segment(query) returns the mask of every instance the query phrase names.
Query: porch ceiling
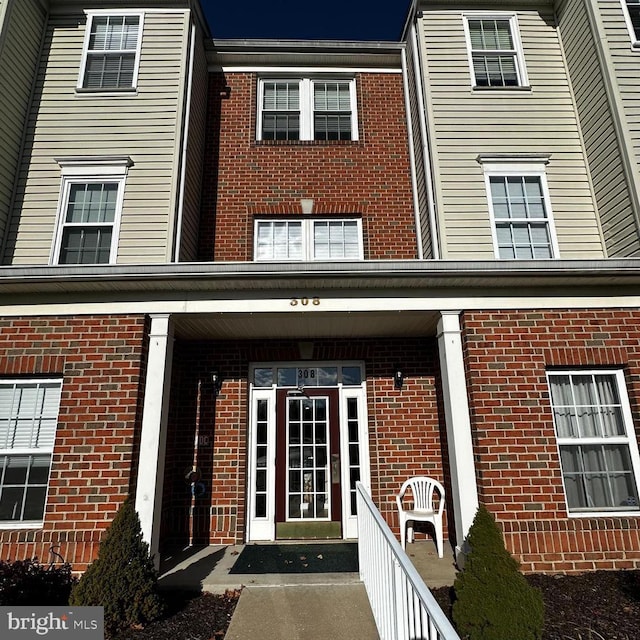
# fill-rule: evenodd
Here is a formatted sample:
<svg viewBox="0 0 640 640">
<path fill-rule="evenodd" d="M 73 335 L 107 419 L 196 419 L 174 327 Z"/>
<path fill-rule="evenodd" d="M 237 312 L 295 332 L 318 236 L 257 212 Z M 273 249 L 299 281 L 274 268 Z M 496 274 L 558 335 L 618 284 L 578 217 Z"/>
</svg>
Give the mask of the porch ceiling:
<svg viewBox="0 0 640 640">
<path fill-rule="evenodd" d="M 324 338 L 328 337 L 353 338 L 435 336 L 439 313 L 423 311 L 356 312 L 315 312 L 292 314 L 270 313 L 260 313 L 186 314 L 173 316 L 175 334 L 177 338 L 188 340 L 205 339 L 233 339 Z"/>
</svg>

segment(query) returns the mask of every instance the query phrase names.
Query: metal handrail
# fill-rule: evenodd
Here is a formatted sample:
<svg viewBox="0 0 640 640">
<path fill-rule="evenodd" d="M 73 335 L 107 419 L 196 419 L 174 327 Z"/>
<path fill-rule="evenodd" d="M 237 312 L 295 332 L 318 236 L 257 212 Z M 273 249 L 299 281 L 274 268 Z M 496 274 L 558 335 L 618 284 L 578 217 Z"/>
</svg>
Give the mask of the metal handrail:
<svg viewBox="0 0 640 640">
<path fill-rule="evenodd" d="M 366 488 L 361 482 L 357 482 L 358 546 L 360 577 L 364 584 L 381 640 L 460 640 L 459 636 L 418 573 L 407 555 L 393 534 L 371 498 Z"/>
</svg>

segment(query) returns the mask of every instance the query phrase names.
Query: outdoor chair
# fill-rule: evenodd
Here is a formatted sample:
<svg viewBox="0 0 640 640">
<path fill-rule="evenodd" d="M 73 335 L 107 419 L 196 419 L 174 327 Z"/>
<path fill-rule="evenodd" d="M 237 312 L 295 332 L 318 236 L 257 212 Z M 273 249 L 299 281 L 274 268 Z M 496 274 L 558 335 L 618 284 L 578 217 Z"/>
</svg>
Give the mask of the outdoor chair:
<svg viewBox="0 0 640 640">
<path fill-rule="evenodd" d="M 431 522 L 435 530 L 435 539 L 439 559 L 443 557 L 443 529 L 442 518 L 445 494 L 444 488 L 437 480 L 427 477 L 418 476 L 410 478 L 404 482 L 396 499 L 399 512 L 400 531 L 402 548 L 406 550 L 406 540 L 413 543 L 413 523 L 418 521 Z M 404 508 L 403 500 L 409 489 L 414 506 L 410 509 Z M 440 496 L 433 496 L 436 490 Z"/>
</svg>

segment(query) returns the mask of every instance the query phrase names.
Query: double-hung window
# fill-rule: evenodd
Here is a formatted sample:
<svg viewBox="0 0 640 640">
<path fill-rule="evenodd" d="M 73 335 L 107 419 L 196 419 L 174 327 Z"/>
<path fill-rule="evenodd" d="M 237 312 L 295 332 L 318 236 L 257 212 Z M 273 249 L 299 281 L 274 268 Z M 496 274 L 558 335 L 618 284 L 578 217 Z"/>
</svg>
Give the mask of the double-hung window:
<svg viewBox="0 0 640 640">
<path fill-rule="evenodd" d="M 532 162 L 511 163 L 503 161 L 482 160 L 488 197 L 495 255 L 501 259 L 547 259 L 557 257 L 558 251 L 544 166 L 545 160 L 534 158 Z"/>
<path fill-rule="evenodd" d="M 259 85 L 258 139 L 291 141 L 300 140 L 357 140 L 357 123 L 354 79 L 297 79 L 261 79 Z"/>
<path fill-rule="evenodd" d="M 623 11 L 632 43 L 636 47 L 640 47 L 640 0 L 621 0 Z"/>
<path fill-rule="evenodd" d="M 593 512 L 636 512 L 640 511 L 638 482 L 640 467 L 638 448 L 622 371 L 618 370 L 600 371 L 560 371 L 548 372 L 552 409 L 568 509 L 571 514 L 589 514 Z"/>
<path fill-rule="evenodd" d="M 516 19 L 514 15 L 492 16 L 483 16 L 467 15 L 465 19 L 465 26 L 472 78 L 475 87 L 512 87 L 525 86 L 527 82 L 521 45 L 520 44 Z"/>
<path fill-rule="evenodd" d="M 119 14 L 93 13 L 89 12 L 87 18 L 87 28 L 78 89 L 104 91 L 133 89 L 136 87 L 142 36 L 142 14 L 125 12 Z"/>
<path fill-rule="evenodd" d="M 29 524 L 41 524 L 44 514 L 61 394 L 61 380 L 4 380 L 0 382 L 0 527 L 14 527 Z"/>
<path fill-rule="evenodd" d="M 361 219 L 307 218 L 292 218 L 290 219 L 263 219 L 255 221 L 255 238 L 254 255 L 256 261 L 281 260 L 285 261 L 340 260 L 362 260 L 363 252 L 361 226 Z"/>
<path fill-rule="evenodd" d="M 63 175 L 60 204 L 58 216 L 58 226 L 51 259 L 52 264 L 80 265 L 85 264 L 107 264 L 115 262 L 125 179 L 130 162 L 128 158 L 115 158 L 96 165 L 79 164 L 73 161 L 59 160 Z"/>
</svg>

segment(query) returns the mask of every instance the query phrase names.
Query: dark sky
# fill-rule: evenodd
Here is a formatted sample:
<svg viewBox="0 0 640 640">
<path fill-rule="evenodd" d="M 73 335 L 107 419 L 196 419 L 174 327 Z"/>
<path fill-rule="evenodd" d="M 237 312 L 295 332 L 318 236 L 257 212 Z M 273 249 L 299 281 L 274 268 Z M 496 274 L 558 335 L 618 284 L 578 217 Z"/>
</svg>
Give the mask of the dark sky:
<svg viewBox="0 0 640 640">
<path fill-rule="evenodd" d="M 309 3 L 296 0 L 201 0 L 214 38 L 303 39 L 376 40 L 398 41 L 411 0 L 323 0 L 319 2 Z"/>
</svg>

